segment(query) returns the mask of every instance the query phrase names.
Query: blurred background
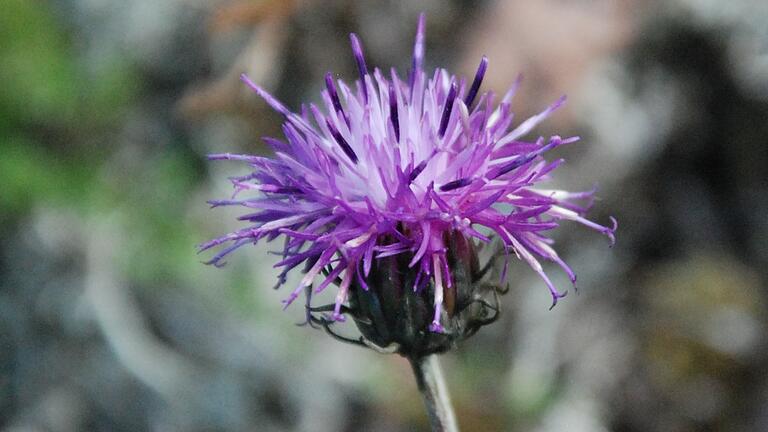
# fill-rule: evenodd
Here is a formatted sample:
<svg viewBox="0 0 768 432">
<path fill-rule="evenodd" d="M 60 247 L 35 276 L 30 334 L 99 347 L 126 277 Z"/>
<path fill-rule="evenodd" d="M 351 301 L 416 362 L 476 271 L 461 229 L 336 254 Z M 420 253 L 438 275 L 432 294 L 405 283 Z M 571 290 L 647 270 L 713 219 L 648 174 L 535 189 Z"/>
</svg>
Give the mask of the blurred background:
<svg viewBox="0 0 768 432">
<path fill-rule="evenodd" d="M 353 81 L 356 75 L 346 35 L 355 30 L 364 42 L 369 65 L 407 70 L 418 11 L 427 12 L 427 65 L 472 75 L 482 53 L 491 59 L 484 88 L 503 92 L 520 71 L 527 77 L 513 106 L 520 119 L 567 93 L 569 104 L 536 132 L 583 136 L 581 144 L 557 150 L 568 161 L 557 177 L 557 185 L 577 191 L 599 184 L 599 197 L 590 217 L 604 224 L 610 214 L 619 218 L 618 243 L 610 250 L 606 239 L 572 223 L 555 232 L 560 252 L 578 273 L 580 290 L 550 311 L 547 288 L 527 266 L 515 262 L 501 320 L 442 358 L 460 423 L 465 431 L 768 431 L 768 47 L 768 3 L 761 1 L 670 0 L 419 1 L 285 0 L 2 0 L 0 28 L 0 431 L 427 431 L 428 424 L 406 360 L 336 343 L 322 332 L 294 325 L 303 319 L 300 304 L 282 312 L 268 243 L 234 255 L 225 270 L 203 265 L 194 246 L 237 227 L 235 211 L 209 209 L 205 202 L 232 193 L 225 177 L 246 173 L 244 164 L 205 161 L 208 152 L 268 153 L 259 137 L 280 134 L 280 119 L 236 78 L 244 71 L 295 109 L 303 101 L 317 101 L 327 70 Z M 555 283 L 566 288 L 569 282 L 554 269 Z"/>
</svg>

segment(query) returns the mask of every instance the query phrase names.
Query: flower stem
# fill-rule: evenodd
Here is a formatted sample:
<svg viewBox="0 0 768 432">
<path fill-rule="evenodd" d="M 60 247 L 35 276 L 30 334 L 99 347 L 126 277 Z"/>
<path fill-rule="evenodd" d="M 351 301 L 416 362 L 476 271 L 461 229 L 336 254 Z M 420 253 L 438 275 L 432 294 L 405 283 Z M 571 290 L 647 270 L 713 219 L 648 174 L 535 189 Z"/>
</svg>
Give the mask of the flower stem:
<svg viewBox="0 0 768 432">
<path fill-rule="evenodd" d="M 451 403 L 446 383 L 437 356 L 433 354 L 428 356 L 409 359 L 416 378 L 418 388 L 423 398 L 433 432 L 458 432 L 458 428 L 454 412 Z"/>
</svg>

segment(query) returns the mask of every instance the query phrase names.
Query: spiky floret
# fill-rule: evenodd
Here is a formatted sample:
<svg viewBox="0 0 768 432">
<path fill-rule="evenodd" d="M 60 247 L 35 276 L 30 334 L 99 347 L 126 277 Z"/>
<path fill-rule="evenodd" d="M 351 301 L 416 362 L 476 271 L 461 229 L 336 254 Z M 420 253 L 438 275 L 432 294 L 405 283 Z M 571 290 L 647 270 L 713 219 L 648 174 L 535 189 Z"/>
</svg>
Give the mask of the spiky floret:
<svg viewBox="0 0 768 432">
<path fill-rule="evenodd" d="M 295 114 L 243 74 L 241 79 L 286 119 L 283 125 L 285 140 L 264 138 L 275 151 L 274 158 L 228 154 L 211 154 L 211 160 L 236 160 L 248 163 L 252 173 L 231 179 L 236 193 L 255 192 L 250 198 L 210 201 L 211 206 L 234 205 L 254 209 L 240 218 L 251 225 L 199 246 L 201 251 L 226 244 L 208 263 L 221 265 L 225 256 L 241 246 L 282 236 L 286 239 L 277 267 L 282 268 L 278 285 L 284 284 L 288 272 L 303 263 L 306 274 L 283 303 L 287 307 L 318 278 L 314 292 L 324 291 L 333 281 L 339 283 L 332 320 L 343 320 L 342 308 L 354 279 L 363 290 L 375 259 L 405 253 L 411 257 L 409 265 L 419 271 L 414 290 L 433 289 L 434 313 L 430 331 L 441 332 L 443 292 L 452 287 L 452 274 L 446 258 L 446 233 L 456 231 L 481 243 L 492 241 L 485 233 L 496 233 L 507 251 L 528 263 L 548 286 L 554 306 L 566 293 L 557 290 L 542 268 L 539 258 L 559 264 L 575 285 L 576 275 L 551 246 L 553 241 L 544 235 L 562 220 L 575 221 L 604 234 L 614 241 L 615 219 L 609 228 L 585 219 L 595 191 L 573 192 L 537 188 L 564 160 L 544 161 L 544 152 L 577 141 L 578 137 L 525 140 L 524 136 L 565 102 L 564 97 L 513 128 L 510 104 L 520 81 L 519 77 L 496 105 L 494 93 L 478 93 L 489 62 L 483 57 L 471 84 L 438 68 L 430 78 L 422 69 L 426 19 L 419 17 L 412 67 L 406 83 L 392 69 L 387 78 L 379 69 L 368 70 L 358 36 L 351 34 L 351 43 L 360 76 L 352 88 L 328 74 L 322 94 L 324 108 L 311 104 Z"/>
</svg>

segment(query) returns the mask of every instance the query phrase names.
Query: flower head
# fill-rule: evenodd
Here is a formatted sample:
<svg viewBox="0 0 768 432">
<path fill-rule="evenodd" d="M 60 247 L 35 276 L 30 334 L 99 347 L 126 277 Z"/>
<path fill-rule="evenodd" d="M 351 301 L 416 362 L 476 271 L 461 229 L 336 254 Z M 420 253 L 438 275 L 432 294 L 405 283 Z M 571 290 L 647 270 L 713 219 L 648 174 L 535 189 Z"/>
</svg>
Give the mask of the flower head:
<svg viewBox="0 0 768 432">
<path fill-rule="evenodd" d="M 338 286 L 329 321 L 342 321 L 350 300 L 360 307 L 360 296 L 372 291 L 404 290 L 432 303 L 428 329 L 437 334 L 445 331 L 444 323 L 456 310 L 445 311 L 446 302 L 454 303 L 462 272 L 475 260 L 474 243 L 488 243 L 497 236 L 506 252 L 523 260 L 541 277 L 551 293 L 553 306 L 567 291 L 558 291 L 542 268 L 540 259 L 558 264 L 575 284 L 575 274 L 556 252 L 546 234 L 564 220 L 575 221 L 604 234 L 613 241 L 616 222 L 609 228 L 583 218 L 595 191 L 575 192 L 538 188 L 563 161 L 546 161 L 542 155 L 551 149 L 578 141 L 578 137 L 526 138 L 532 129 L 564 103 L 564 97 L 514 127 L 510 103 L 520 82 L 519 78 L 497 104 L 493 93 L 479 93 L 488 62 L 484 56 L 471 82 L 438 68 L 429 76 L 423 70 L 425 19 L 420 16 L 409 78 L 402 80 L 393 69 L 389 74 L 367 67 L 360 40 L 352 33 L 351 43 L 360 78 L 351 86 L 326 74 L 322 108 L 311 104 L 295 114 L 243 74 L 242 80 L 284 117 L 284 140 L 264 138 L 275 151 L 275 157 L 225 154 L 210 155 L 211 160 L 240 160 L 250 165 L 252 173 L 232 179 L 236 194 L 253 193 L 246 198 L 211 201 L 212 206 L 235 205 L 250 209 L 241 219 L 250 226 L 203 244 L 200 250 L 226 245 L 209 263 L 219 265 L 227 254 L 245 245 L 264 239 L 284 238 L 279 285 L 285 283 L 288 272 L 300 265 L 305 265 L 303 278 L 283 302 L 287 307 L 303 292 L 321 292 L 333 283 Z M 394 264 L 397 268 L 390 271 L 409 275 L 396 281 L 404 286 L 379 286 L 394 282 L 390 275 L 382 278 L 379 270 Z"/>
</svg>

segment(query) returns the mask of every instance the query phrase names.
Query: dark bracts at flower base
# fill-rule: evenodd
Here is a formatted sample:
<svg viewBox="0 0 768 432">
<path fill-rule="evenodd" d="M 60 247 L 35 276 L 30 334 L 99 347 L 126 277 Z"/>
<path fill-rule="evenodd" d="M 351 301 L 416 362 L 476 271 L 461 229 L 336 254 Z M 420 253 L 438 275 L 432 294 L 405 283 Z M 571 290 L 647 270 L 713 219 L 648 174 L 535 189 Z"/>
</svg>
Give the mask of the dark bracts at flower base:
<svg viewBox="0 0 768 432">
<path fill-rule="evenodd" d="M 448 265 L 452 270 L 452 289 L 445 290 L 444 304 L 445 312 L 443 332 L 426 331 L 432 319 L 433 289 L 412 290 L 418 273 L 409 267 L 407 255 L 402 254 L 377 260 L 368 278 L 368 290 L 356 284 L 350 291 L 349 306 L 347 310 L 354 320 L 363 337 L 363 344 L 386 351 L 396 352 L 410 358 L 417 358 L 447 351 L 453 347 L 455 342 L 473 335 L 480 327 L 495 321 L 499 311 L 498 296 L 499 286 L 481 282 L 484 272 L 480 268 L 474 245 L 457 231 L 446 233 L 448 249 Z M 326 325 L 330 323 L 322 318 L 312 317 L 313 321 Z"/>
<path fill-rule="evenodd" d="M 232 205 L 245 207 L 251 212 L 239 218 L 252 225 L 202 245 L 201 250 L 227 245 L 208 262 L 221 266 L 224 256 L 245 245 L 284 237 L 278 287 L 285 283 L 288 272 L 302 264 L 305 275 L 284 302 L 286 307 L 306 292 L 308 323 L 321 326 L 336 337 L 384 352 L 399 353 L 411 360 L 435 430 L 453 430 L 452 416 L 432 354 L 444 352 L 498 317 L 498 286 L 483 279 L 495 256 L 481 266 L 475 249 L 500 239 L 500 254 L 505 260 L 512 254 L 525 261 L 542 279 L 552 295 L 552 307 L 567 293 L 557 289 L 543 270 L 539 258 L 559 265 L 575 285 L 575 274 L 550 245 L 554 242 L 544 234 L 564 220 L 575 221 L 615 239 L 616 221 L 610 228 L 584 219 L 595 191 L 575 192 L 537 188 L 563 161 L 546 162 L 541 155 L 553 148 L 578 141 L 578 137 L 522 140 L 530 131 L 564 102 L 564 97 L 512 129 L 511 100 L 520 82 L 519 78 L 496 105 L 493 93 L 478 93 L 489 61 L 483 58 L 471 83 L 438 68 L 429 80 L 423 70 L 425 19 L 419 19 L 411 71 L 403 81 L 393 69 L 388 79 L 379 69 L 369 72 L 358 37 L 351 34 L 352 47 L 360 76 L 353 89 L 327 75 L 323 95 L 325 110 L 311 104 L 295 114 L 244 75 L 242 79 L 286 119 L 283 128 L 286 141 L 265 138 L 275 151 L 275 158 L 225 154 L 210 157 L 248 162 L 254 172 L 232 179 L 236 194 L 253 191 L 253 197 L 210 202 L 213 206 Z M 333 325 L 351 316 L 361 333 L 360 339 L 347 339 L 334 332 Z M 338 286 L 333 305 L 312 306 L 312 296 L 333 284 Z"/>
</svg>

